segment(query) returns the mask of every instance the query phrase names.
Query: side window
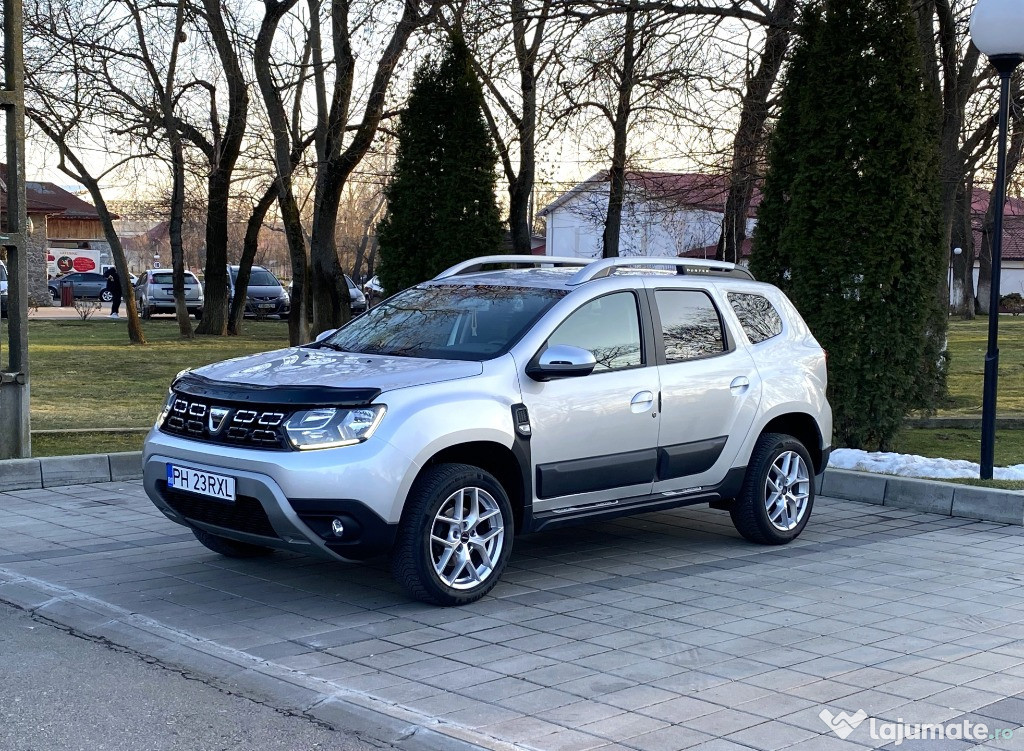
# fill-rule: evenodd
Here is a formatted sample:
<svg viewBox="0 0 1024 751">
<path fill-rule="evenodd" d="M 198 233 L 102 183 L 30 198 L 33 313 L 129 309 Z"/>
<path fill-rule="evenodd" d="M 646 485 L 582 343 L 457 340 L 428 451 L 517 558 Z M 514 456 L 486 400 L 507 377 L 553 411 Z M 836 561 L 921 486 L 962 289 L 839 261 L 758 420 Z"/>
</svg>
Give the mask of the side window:
<svg viewBox="0 0 1024 751">
<path fill-rule="evenodd" d="M 702 291 L 688 290 L 657 290 L 655 296 L 661 321 L 666 361 L 670 363 L 697 359 L 722 353 L 726 350 L 725 340 L 719 315 L 710 297 Z"/>
<path fill-rule="evenodd" d="M 783 329 L 783 323 L 780 315 L 768 299 L 760 295 L 741 293 L 729 293 L 728 298 L 731 305 L 738 318 L 743 329 L 752 344 L 756 344 L 781 334 Z"/>
<path fill-rule="evenodd" d="M 592 351 L 597 361 L 596 372 L 624 369 L 643 365 L 639 317 L 636 297 L 631 291 L 611 294 L 591 301 L 572 313 L 549 338 L 548 345 L 571 345 Z"/>
</svg>

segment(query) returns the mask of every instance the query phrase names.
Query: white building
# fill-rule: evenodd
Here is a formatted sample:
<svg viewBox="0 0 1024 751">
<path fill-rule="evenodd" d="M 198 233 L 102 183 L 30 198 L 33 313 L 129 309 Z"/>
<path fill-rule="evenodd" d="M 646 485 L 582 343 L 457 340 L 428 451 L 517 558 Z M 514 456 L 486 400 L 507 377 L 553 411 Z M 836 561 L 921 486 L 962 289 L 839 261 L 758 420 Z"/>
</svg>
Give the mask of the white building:
<svg viewBox="0 0 1024 751">
<path fill-rule="evenodd" d="M 719 239 L 728 189 L 728 179 L 722 176 L 657 172 L 627 172 L 620 238 L 620 256 L 646 256 L 713 255 Z M 546 255 L 600 257 L 608 201 L 609 185 L 607 172 L 600 172 L 565 193 L 541 211 L 546 221 Z M 752 234 L 760 193 L 755 191 L 747 221 L 747 235 Z"/>
</svg>

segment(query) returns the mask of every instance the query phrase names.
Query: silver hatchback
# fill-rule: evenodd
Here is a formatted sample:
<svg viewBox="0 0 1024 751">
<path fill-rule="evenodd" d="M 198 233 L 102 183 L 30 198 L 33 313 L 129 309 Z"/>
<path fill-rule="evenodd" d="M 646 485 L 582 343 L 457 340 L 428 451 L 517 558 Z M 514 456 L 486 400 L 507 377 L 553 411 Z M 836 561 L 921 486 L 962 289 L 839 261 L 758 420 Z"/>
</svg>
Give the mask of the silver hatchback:
<svg viewBox="0 0 1024 751">
<path fill-rule="evenodd" d="M 149 319 L 154 314 L 175 312 L 172 271 L 168 269 L 150 269 L 143 273 L 135 287 L 135 296 L 138 309 L 142 318 Z M 189 314 L 194 315 L 196 319 L 201 319 L 203 311 L 204 301 L 203 289 L 198 279 L 192 272 L 185 271 L 185 299 Z"/>
</svg>

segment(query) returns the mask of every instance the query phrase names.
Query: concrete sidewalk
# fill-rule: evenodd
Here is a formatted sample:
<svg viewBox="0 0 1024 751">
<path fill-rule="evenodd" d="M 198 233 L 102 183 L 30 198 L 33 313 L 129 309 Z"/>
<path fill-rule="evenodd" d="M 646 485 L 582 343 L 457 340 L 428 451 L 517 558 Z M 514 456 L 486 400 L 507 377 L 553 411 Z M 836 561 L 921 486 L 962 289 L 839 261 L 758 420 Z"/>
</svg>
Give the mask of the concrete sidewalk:
<svg viewBox="0 0 1024 751">
<path fill-rule="evenodd" d="M 740 540 L 724 512 L 694 509 L 653 514 L 516 539 L 509 569 L 491 597 L 464 608 L 442 609 L 411 602 L 392 583 L 383 560 L 363 565 L 332 564 L 280 553 L 266 559 L 230 560 L 213 555 L 155 510 L 135 481 L 0 493 L 0 598 L 70 627 L 207 676 L 221 685 L 332 724 L 353 728 L 401 748 L 712 750 L 793 748 L 801 751 L 885 747 L 893 739 L 871 738 L 867 720 L 841 740 L 818 715 L 824 710 L 913 723 L 984 722 L 992 729 L 1020 729 L 1024 715 L 1024 528 L 819 497 L 810 525 L 798 542 L 784 548 L 757 547 Z M 899 748 L 957 749 L 973 747 L 981 741 L 904 742 Z M 986 741 L 984 747 L 1024 750 L 1024 731 L 1011 740 Z"/>
</svg>

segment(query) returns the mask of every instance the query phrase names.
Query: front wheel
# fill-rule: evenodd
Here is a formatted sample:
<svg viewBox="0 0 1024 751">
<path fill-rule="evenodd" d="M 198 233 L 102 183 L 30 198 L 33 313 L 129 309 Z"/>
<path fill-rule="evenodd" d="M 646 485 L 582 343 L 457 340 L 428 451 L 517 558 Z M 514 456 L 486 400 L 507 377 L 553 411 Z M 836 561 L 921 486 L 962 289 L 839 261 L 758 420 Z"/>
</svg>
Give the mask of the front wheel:
<svg viewBox="0 0 1024 751">
<path fill-rule="evenodd" d="M 790 435 L 766 432 L 758 440 L 753 450 L 741 491 L 730 510 L 733 523 L 743 537 L 754 543 L 774 545 L 786 544 L 800 535 L 808 521 L 813 507 L 814 497 L 813 464 L 805 445 Z"/>
<path fill-rule="evenodd" d="M 55 302 L 60 302 L 60 295 L 58 290 L 52 287 L 49 288 L 52 301 Z"/>
<path fill-rule="evenodd" d="M 503 487 L 491 474 L 479 468 L 463 464 L 441 464 L 429 468 L 418 478 L 408 497 L 392 554 L 392 569 L 395 579 L 411 596 L 426 602 L 446 606 L 467 604 L 481 598 L 496 585 L 511 552 L 514 524 L 511 505 Z"/>
<path fill-rule="evenodd" d="M 113 300 L 113 296 L 112 292 L 108 290 L 101 291 L 100 297 L 103 302 L 110 302 Z"/>
<path fill-rule="evenodd" d="M 247 558 L 265 556 L 274 552 L 271 548 L 233 540 L 216 535 L 194 527 L 192 531 L 198 541 L 210 550 L 226 557 L 237 558 Z"/>
</svg>

